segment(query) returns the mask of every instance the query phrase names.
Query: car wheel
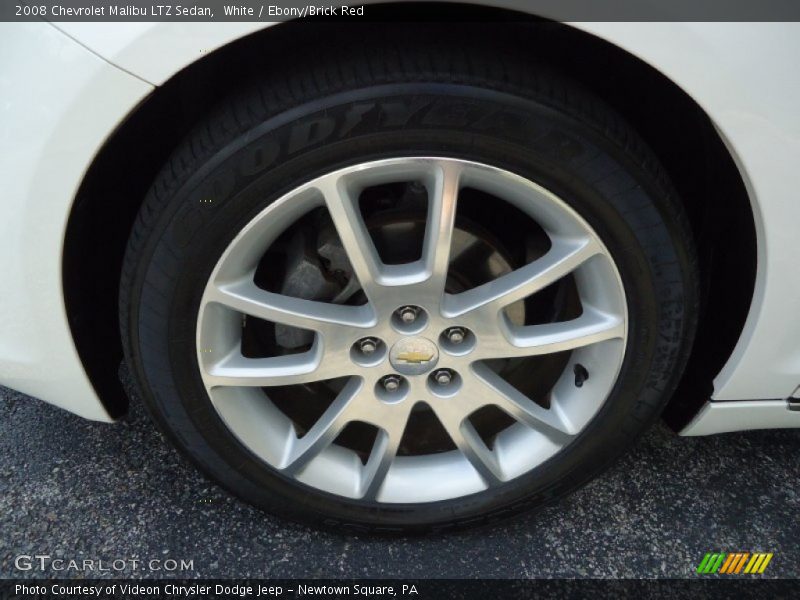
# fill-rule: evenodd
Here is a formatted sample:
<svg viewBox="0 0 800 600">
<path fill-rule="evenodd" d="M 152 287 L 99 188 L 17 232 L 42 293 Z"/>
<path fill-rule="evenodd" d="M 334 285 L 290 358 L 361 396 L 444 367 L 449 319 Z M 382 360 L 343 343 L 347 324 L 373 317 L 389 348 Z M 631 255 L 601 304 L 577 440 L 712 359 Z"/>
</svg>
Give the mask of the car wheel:
<svg viewBox="0 0 800 600">
<path fill-rule="evenodd" d="M 160 173 L 142 207 L 126 256 L 120 293 L 125 354 L 146 405 L 167 436 L 203 470 L 239 496 L 274 513 L 322 526 L 380 532 L 429 531 L 485 523 L 545 504 L 594 477 L 629 445 L 658 415 L 679 377 L 693 336 L 697 304 L 695 255 L 686 218 L 663 171 L 636 134 L 597 98 L 547 70 L 508 58 L 419 47 L 397 62 L 390 52 L 344 53 L 328 64 L 271 76 L 232 95 L 189 136 Z"/>
</svg>

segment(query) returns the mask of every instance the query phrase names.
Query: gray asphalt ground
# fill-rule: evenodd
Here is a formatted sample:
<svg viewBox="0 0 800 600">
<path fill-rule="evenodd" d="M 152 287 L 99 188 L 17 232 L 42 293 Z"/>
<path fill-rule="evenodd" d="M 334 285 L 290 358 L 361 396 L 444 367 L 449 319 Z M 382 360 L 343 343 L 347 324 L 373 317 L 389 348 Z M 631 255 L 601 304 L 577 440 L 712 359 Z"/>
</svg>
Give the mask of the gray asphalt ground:
<svg viewBox="0 0 800 600">
<path fill-rule="evenodd" d="M 780 577 L 800 577 L 800 431 L 753 432 L 698 438 L 678 438 L 662 425 L 655 428 L 624 459 L 598 480 L 544 511 L 492 529 L 439 537 L 394 540 L 342 537 L 318 532 L 268 516 L 230 496 L 188 465 L 156 432 L 137 403 L 126 420 L 113 426 L 89 422 L 12 391 L 0 388 L 0 577 L 55 576 L 59 573 L 15 570 L 14 558 L 23 554 L 43 554 L 70 559 L 192 559 L 194 570 L 181 575 L 201 577 L 454 577 L 517 578 L 550 577 L 697 577 L 693 570 L 707 551 L 766 551 L 776 553 L 765 575 Z M 158 578 L 164 573 L 141 570 L 117 575 Z"/>
</svg>

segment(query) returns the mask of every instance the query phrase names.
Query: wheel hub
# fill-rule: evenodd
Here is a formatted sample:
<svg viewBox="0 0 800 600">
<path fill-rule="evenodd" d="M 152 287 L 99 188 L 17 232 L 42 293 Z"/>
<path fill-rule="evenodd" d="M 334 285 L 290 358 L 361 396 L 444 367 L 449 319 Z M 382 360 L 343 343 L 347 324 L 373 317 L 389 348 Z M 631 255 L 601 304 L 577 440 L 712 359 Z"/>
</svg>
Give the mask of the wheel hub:
<svg viewBox="0 0 800 600">
<path fill-rule="evenodd" d="M 391 348 L 389 355 L 391 365 L 397 372 L 407 376 L 413 376 L 425 374 L 435 367 L 439 358 L 439 348 L 435 343 L 423 337 L 406 337 L 396 342 Z"/>
</svg>

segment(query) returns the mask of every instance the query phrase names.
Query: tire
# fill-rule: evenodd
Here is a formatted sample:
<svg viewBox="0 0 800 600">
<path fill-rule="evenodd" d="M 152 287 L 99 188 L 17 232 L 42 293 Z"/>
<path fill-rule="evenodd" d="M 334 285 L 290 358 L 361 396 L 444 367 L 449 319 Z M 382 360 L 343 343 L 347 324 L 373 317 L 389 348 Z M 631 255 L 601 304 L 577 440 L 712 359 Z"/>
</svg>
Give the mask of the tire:
<svg viewBox="0 0 800 600">
<path fill-rule="evenodd" d="M 160 172 L 141 209 L 126 252 L 120 295 L 121 324 L 126 357 L 141 395 L 156 423 L 172 442 L 202 470 L 239 497 L 270 512 L 313 525 L 347 531 L 402 533 L 448 530 L 489 523 L 550 503 L 596 476 L 626 449 L 658 416 L 679 379 L 693 339 L 697 309 L 696 257 L 687 220 L 670 182 L 652 153 L 622 119 L 577 85 L 540 67 L 479 50 L 468 53 L 419 45 L 399 56 L 389 50 L 347 51 L 290 74 L 274 74 L 228 98 L 191 133 Z M 211 401 L 198 354 L 198 321 L 209 281 L 221 257 L 244 228 L 274 202 L 316 178 L 357 164 L 427 155 L 486 165 L 537 184 L 560 199 L 597 235 L 625 293 L 626 332 L 618 370 L 596 412 L 554 455 L 526 471 L 483 491 L 428 501 L 364 501 L 306 485 L 272 467 L 233 431 Z"/>
</svg>

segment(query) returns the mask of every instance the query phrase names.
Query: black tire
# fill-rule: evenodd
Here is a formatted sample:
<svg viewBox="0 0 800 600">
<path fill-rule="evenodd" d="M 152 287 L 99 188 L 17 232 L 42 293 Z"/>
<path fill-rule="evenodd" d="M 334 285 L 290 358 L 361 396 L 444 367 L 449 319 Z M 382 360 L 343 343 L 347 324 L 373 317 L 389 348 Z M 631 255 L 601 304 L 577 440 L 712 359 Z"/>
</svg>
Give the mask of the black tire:
<svg viewBox="0 0 800 600">
<path fill-rule="evenodd" d="M 186 139 L 160 173 L 141 209 L 125 257 L 120 307 L 126 358 L 152 416 L 169 438 L 205 472 L 247 502 L 292 519 L 345 530 L 393 533 L 451 529 L 484 524 L 551 502 L 593 478 L 632 443 L 659 414 L 681 374 L 693 338 L 697 308 L 696 257 L 687 220 L 674 191 L 656 159 L 630 127 L 592 95 L 544 69 L 476 49 L 468 55 L 448 49 L 417 46 L 400 54 L 378 48 L 342 53 L 304 69 L 266 76 L 259 84 L 231 96 Z M 224 426 L 207 397 L 194 357 L 196 317 L 205 281 L 231 238 L 267 203 L 311 178 L 355 162 L 398 156 L 428 154 L 473 160 L 513 171 L 553 191 L 579 212 L 600 235 L 618 265 L 629 304 L 629 341 L 619 380 L 603 408 L 569 447 L 536 469 L 495 489 L 456 500 L 417 505 L 371 505 L 311 490 L 283 477 L 249 453 Z M 214 203 L 200 203 L 213 194 Z"/>
</svg>

